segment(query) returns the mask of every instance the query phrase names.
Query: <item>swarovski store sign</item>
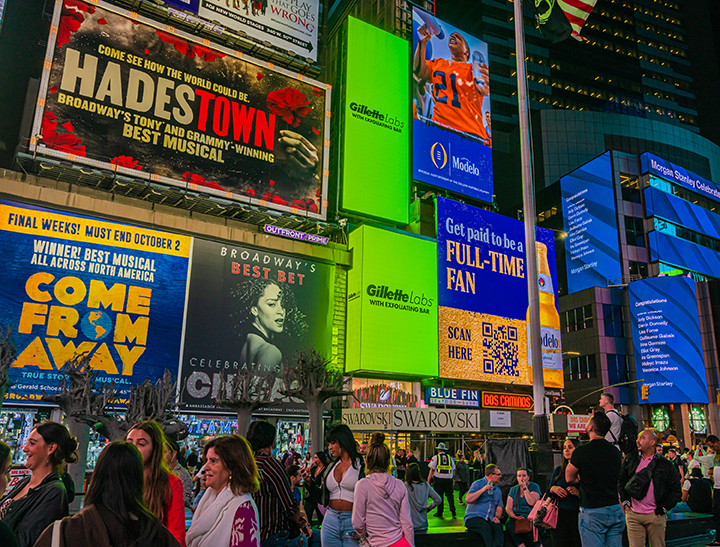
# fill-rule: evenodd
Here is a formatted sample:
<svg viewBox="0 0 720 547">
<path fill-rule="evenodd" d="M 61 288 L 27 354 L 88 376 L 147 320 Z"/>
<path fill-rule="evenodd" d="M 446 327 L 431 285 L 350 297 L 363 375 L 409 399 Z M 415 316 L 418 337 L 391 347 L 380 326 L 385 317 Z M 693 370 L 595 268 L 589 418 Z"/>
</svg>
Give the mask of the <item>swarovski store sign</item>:
<svg viewBox="0 0 720 547">
<path fill-rule="evenodd" d="M 461 432 L 478 431 L 480 427 L 480 415 L 477 409 L 409 408 L 394 407 L 394 408 L 356 409 L 342 409 L 342 421 L 354 431 L 426 431 Z"/>
</svg>

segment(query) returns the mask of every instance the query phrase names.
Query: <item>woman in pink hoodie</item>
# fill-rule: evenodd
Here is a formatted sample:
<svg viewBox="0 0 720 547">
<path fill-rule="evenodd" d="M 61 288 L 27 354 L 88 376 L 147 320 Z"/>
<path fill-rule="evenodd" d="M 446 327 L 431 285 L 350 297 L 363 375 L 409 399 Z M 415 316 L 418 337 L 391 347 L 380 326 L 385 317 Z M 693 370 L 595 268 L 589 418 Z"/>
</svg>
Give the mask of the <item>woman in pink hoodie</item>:
<svg viewBox="0 0 720 547">
<path fill-rule="evenodd" d="M 384 444 L 385 437 L 383 433 L 377 432 L 372 435 L 366 458 L 366 477 L 360 480 L 355 487 L 352 517 L 352 524 L 357 533 L 366 538 L 371 547 L 414 547 L 414 535 L 406 489 L 403 483 L 388 474 L 391 461 L 390 449 Z"/>
</svg>

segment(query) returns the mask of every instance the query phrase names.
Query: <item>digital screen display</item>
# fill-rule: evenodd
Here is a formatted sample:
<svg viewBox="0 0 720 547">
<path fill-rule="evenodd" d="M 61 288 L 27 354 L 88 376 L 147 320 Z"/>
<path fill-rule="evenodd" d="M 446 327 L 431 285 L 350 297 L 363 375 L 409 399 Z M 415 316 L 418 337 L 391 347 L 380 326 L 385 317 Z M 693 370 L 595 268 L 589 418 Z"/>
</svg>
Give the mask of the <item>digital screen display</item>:
<svg viewBox="0 0 720 547">
<path fill-rule="evenodd" d="M 659 261 L 669 265 L 697 272 L 714 278 L 720 270 L 720 253 L 692 242 L 655 230 L 648 234 L 651 261 Z"/>
<path fill-rule="evenodd" d="M 412 99 L 413 121 L 413 170 L 415 179 L 431 185 L 488 202 L 493 201 L 492 150 L 492 138 L 487 44 L 415 7 L 413 11 Z"/>
<path fill-rule="evenodd" d="M 720 201 L 720 187 L 716 184 L 668 161 L 662 159 L 649 153 L 646 153 L 641 156 L 641 165 L 643 174 L 650 173 L 690 189 L 708 198 L 716 201 Z"/>
<path fill-rule="evenodd" d="M 346 74 L 341 199 L 341 207 L 345 210 L 402 224 L 408 224 L 409 194 L 409 116 L 407 106 L 409 79 L 407 62 L 408 50 L 407 41 L 349 16 Z"/>
<path fill-rule="evenodd" d="M 597 286 L 606 287 L 608 279 L 620 278 L 621 272 L 617 224 L 610 152 L 607 152 L 562 178 L 560 182 L 562 199 L 564 231 L 567 235 L 564 242 L 567 273 L 568 294 Z"/>
<path fill-rule="evenodd" d="M 701 340 L 695 283 L 692 279 L 685 277 L 666 276 L 646 279 L 631 283 L 628 287 L 636 371 L 638 382 L 638 399 L 641 404 L 676 403 L 708 403 L 708 391 Z"/>
<path fill-rule="evenodd" d="M 359 371 L 373 372 L 380 376 L 399 373 L 413 376 L 438 377 L 438 340 L 436 243 L 432 240 L 362 225 L 350 234 L 349 240 L 353 255 L 353 266 L 348 275 L 348 284 L 346 372 Z"/>
<path fill-rule="evenodd" d="M 532 384 L 532 371 L 529 354 L 528 295 L 526 274 L 524 226 L 522 222 L 464 204 L 437 197 L 437 249 L 439 312 L 439 351 L 440 377 L 447 378 L 528 385 Z M 544 378 L 546 387 L 560 387 L 564 386 L 555 264 L 554 235 L 549 229 L 536 228 Z"/>
<path fill-rule="evenodd" d="M 709 236 L 720 239 L 720 215 L 697 205 L 651 186 L 644 189 L 646 213 L 648 217 L 657 217 L 656 224 L 662 219 L 672 223 Z"/>
</svg>

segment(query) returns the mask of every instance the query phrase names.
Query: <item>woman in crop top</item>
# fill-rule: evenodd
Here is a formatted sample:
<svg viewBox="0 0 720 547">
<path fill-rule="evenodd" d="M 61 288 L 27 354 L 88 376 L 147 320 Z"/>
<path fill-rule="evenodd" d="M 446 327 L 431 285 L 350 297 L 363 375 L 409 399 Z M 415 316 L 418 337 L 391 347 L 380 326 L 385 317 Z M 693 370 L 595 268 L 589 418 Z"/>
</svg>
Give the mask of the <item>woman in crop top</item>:
<svg viewBox="0 0 720 547">
<path fill-rule="evenodd" d="M 351 431 L 347 425 L 339 424 L 330 428 L 326 435 L 326 439 L 330 453 L 334 460 L 327 466 L 324 476 L 325 490 L 322 503 L 327 506 L 327 510 L 321 531 L 321 538 L 323 547 L 358 547 L 359 537 L 352 527 L 352 515 L 355 486 L 359 480 L 365 476 L 363 460 L 357 451 L 357 446 Z"/>
</svg>

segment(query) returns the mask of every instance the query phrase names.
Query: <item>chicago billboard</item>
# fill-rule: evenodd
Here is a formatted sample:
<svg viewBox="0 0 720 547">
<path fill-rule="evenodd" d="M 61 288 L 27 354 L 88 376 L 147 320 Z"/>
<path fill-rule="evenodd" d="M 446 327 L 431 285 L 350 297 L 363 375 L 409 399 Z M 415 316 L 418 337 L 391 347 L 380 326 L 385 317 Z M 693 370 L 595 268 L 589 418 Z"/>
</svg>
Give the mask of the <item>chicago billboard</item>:
<svg viewBox="0 0 720 547">
<path fill-rule="evenodd" d="M 315 61 L 317 57 L 317 42 L 319 23 L 319 0 L 241 0 L 199 0 L 198 14 L 212 21 L 216 21 L 230 29 L 237 30 L 259 40 L 268 42 L 274 45 Z"/>
<path fill-rule="evenodd" d="M 209 410 L 214 408 L 213 397 L 217 395 L 221 378 L 248 371 L 275 378 L 274 392 L 276 397 L 285 363 L 293 359 L 297 351 L 312 349 L 329 358 L 332 352 L 332 335 L 334 265 L 243 247 L 229 245 L 195 238 L 193 250 L 182 366 L 182 400 L 187 410 Z M 285 406 L 288 411 L 306 412 L 305 405 L 289 403 Z"/>
<path fill-rule="evenodd" d="M 491 117 L 490 108 L 490 85 L 487 44 L 417 8 L 413 8 L 413 72 L 411 81 L 413 106 L 413 170 L 415 179 L 430 185 L 489 202 L 493 200 Z"/>
<path fill-rule="evenodd" d="M 640 404 L 681 403 L 708 403 L 708 391 L 700 330 L 695 283 L 691 278 L 667 276 L 645 279 L 631 283 L 628 287 L 636 373 L 638 381 L 638 399 Z"/>
<path fill-rule="evenodd" d="M 3 290 L 0 296 L 0 316 L 5 324 L 14 326 L 17 355 L 8 372 L 12 385 L 6 399 L 14 403 L 37 403 L 42 391 L 54 394 L 65 375 L 57 372 L 75 355 L 88 353 L 91 367 L 99 371 L 99 382 L 116 381 L 122 399 L 132 385 L 161 378 L 166 367 L 175 375 L 178 371 L 191 238 L 139 227 L 0 200 L 0 247 L 3 258 Z"/>
<path fill-rule="evenodd" d="M 464 204 L 437 197 L 437 244 L 440 377 L 524 385 L 533 383 L 529 349 L 528 296 L 526 279 L 524 226 L 522 222 Z M 564 387 L 555 265 L 554 236 L 552 231 L 537 227 L 536 231 L 544 380 L 547 387 Z"/>
<path fill-rule="evenodd" d="M 424 238 L 362 225 L 350 234 L 350 247 L 353 251 L 353 266 L 348 275 L 348 286 L 346 371 L 374 372 L 381 376 L 392 374 L 428 377 L 437 376 L 437 303 L 436 246 L 434 241 Z"/>
<path fill-rule="evenodd" d="M 565 252 L 567 273 L 568 293 L 572 293 L 596 286 L 607 287 L 607 280 L 620 277 L 621 273 L 617 224 L 610 152 L 607 152 L 565 176 L 560 180 L 562 200 L 564 229 L 567 234 L 565 241 Z"/>
<path fill-rule="evenodd" d="M 217 46 L 161 24 L 102 2 L 86 3 L 79 0 L 57 0 L 48 47 L 31 142 L 32 151 L 160 183 L 203 191 L 212 195 L 317 218 L 326 217 L 329 113 L 329 86 Z"/>
<path fill-rule="evenodd" d="M 402 224 L 408 224 L 409 192 L 409 119 L 407 105 L 409 87 L 407 59 L 408 53 L 407 41 L 349 16 L 346 73 L 342 168 L 341 206 L 345 210 Z"/>
</svg>

